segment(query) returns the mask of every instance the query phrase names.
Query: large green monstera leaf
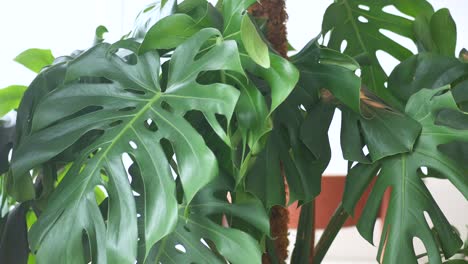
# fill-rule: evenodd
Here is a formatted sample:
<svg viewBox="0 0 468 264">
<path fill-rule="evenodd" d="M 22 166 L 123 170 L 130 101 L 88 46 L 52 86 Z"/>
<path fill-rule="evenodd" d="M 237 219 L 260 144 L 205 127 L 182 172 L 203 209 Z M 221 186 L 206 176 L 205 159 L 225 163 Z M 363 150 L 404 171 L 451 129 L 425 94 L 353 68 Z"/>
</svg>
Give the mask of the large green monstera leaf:
<svg viewBox="0 0 468 264">
<path fill-rule="evenodd" d="M 388 1 L 386 0 L 366 1 L 360 0 L 339 0 L 332 4 L 327 10 L 325 14 L 322 29 L 323 34 L 330 32 L 330 39 L 327 46 L 339 51 L 344 41 L 347 45 L 343 52 L 351 56 L 361 59 L 362 69 L 362 81 L 366 85 L 380 97 L 392 104 L 392 95 L 386 90 L 384 84 L 387 77 L 377 58 L 377 51 L 381 50 L 389 54 L 400 61 L 405 59 L 412 55 L 412 52 L 394 40 L 382 33 L 382 29 L 408 38 L 416 42 L 418 38 L 415 33 L 413 21 L 403 17 L 385 12 L 384 8 L 388 6 L 392 6 L 406 15 L 413 17 L 417 17 L 421 16 L 429 20 L 434 10 L 429 3 L 424 0 L 407 1 L 393 0 Z"/>
<path fill-rule="evenodd" d="M 243 194 L 241 198 L 237 197 L 236 203 L 229 203 L 227 199 L 227 192 L 232 190 L 235 182 L 225 175 L 199 192 L 190 205 L 181 209 L 189 212 L 187 220 L 180 214 L 176 229 L 169 235 L 165 237 L 153 247 L 148 258 L 148 263 L 226 263 L 226 259 L 230 263 L 261 263 L 261 250 L 258 242 L 248 234 L 236 228 L 227 228 L 222 226 L 223 214 L 231 225 L 238 220 L 248 223 L 263 234 L 269 234 L 269 219 L 260 201 L 251 195 Z"/>
<path fill-rule="evenodd" d="M 225 137 L 224 127 L 215 116 L 221 115 L 230 120 L 239 96 L 239 91 L 228 85 L 216 83 L 201 85 L 196 80 L 201 71 L 224 70 L 243 74 L 235 41 L 218 40 L 216 45 L 202 54 L 197 54 L 205 42 L 212 38 L 220 38 L 220 33 L 215 29 L 204 29 L 176 49 L 171 59 L 167 87 L 161 87 L 159 83 L 159 57 L 157 52 L 150 52 L 137 56 L 138 43 L 129 40 L 121 41 L 113 45 L 99 44 L 72 61 L 68 66 L 65 84 L 49 93 L 36 107 L 30 135 L 24 138 L 14 153 L 12 164 L 12 179 L 28 177 L 26 172 L 58 155 L 88 133 L 99 132 L 99 137 L 81 153 L 55 191 L 48 206 L 30 232 L 31 248 L 36 251 L 38 260 L 56 263 L 81 263 L 85 261 L 85 251 L 89 248 L 94 263 L 132 263 L 137 257 L 137 239 L 144 240 L 147 253 L 151 246 L 174 229 L 177 223 L 178 205 L 175 194 L 176 186 L 161 141 L 168 140 L 177 160 L 179 178 L 182 184 L 185 203 L 189 203 L 197 192 L 217 176 L 217 164 L 215 156 L 205 144 L 203 139 L 184 117 L 186 111 L 195 110 L 201 111 L 217 135 Z M 143 194 L 132 193 L 122 156 L 126 153 L 142 168 Z M 105 224 L 93 192 L 99 184 L 106 189 L 109 196 L 107 219 Z M 138 194 L 143 196 L 143 235 L 138 238 L 136 206 L 133 197 Z M 130 49 L 130 54 L 123 57 L 119 56 L 118 50 L 126 52 Z M 89 77 L 100 77 L 99 82 L 94 82 Z M 89 243 L 82 243 L 84 233 Z"/>
<path fill-rule="evenodd" d="M 344 199 L 344 208 L 351 213 L 362 192 L 364 188 L 372 179 L 379 169 L 378 177 L 359 222 L 358 227 L 359 231 L 368 241 L 372 242 L 374 226 L 382 198 L 386 189 L 391 189 L 391 197 L 380 243 L 378 260 L 382 263 L 418 263 L 413 248 L 413 237 L 421 238 L 428 253 L 430 263 L 441 263 L 439 243 L 445 256 L 450 257 L 461 247 L 462 243 L 460 239 L 446 219 L 429 192 L 422 179 L 423 174 L 421 168 L 425 167 L 437 171 L 451 181 L 466 198 L 468 198 L 468 182 L 464 161 L 456 160 L 444 154 L 440 148 L 447 144 L 468 142 L 468 118 L 458 108 L 448 87 L 436 89 L 423 89 L 410 98 L 406 107 L 406 114 L 421 124 L 422 131 L 411 152 L 401 154 L 388 157 L 369 165 L 359 164 L 352 168 L 348 179 Z M 436 238 L 425 218 L 424 212 L 428 214 L 439 236 Z"/>
</svg>

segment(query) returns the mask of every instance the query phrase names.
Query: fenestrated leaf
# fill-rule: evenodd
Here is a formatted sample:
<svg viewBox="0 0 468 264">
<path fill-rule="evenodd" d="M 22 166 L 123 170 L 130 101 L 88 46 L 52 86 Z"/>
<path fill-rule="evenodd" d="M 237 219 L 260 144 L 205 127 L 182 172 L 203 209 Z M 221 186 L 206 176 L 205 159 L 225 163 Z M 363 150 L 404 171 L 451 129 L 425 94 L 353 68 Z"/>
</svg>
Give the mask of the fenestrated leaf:
<svg viewBox="0 0 468 264">
<path fill-rule="evenodd" d="M 261 66 L 265 68 L 270 68 L 270 59 L 269 54 L 268 47 L 259 34 L 255 26 L 250 19 L 249 15 L 245 15 L 242 20 L 241 27 L 241 38 L 244 46 L 251 59 Z"/>
<path fill-rule="evenodd" d="M 43 49 L 28 49 L 17 56 L 14 60 L 34 72 L 39 73 L 44 67 L 52 64 L 55 58 L 52 54 L 51 50 Z"/>
<path fill-rule="evenodd" d="M 18 85 L 14 85 L 1 89 L 0 90 L 0 118 L 2 117 L 12 110 L 16 109 L 18 107 L 22 97 L 24 93 L 27 88 L 26 86 Z"/>
<path fill-rule="evenodd" d="M 227 191 L 232 189 L 222 181 L 218 180 L 201 191 L 187 208 L 181 210 L 189 210 L 188 220 L 180 215 L 176 230 L 156 244 L 152 250 L 148 259 L 149 263 L 190 263 L 194 262 L 211 263 L 226 263 L 226 259 L 230 263 L 261 263 L 261 250 L 257 241 L 247 234 L 237 229 L 222 227 L 220 215 L 225 214 L 227 219 L 238 218 L 248 223 L 264 234 L 269 234 L 269 219 L 260 201 L 251 196 L 243 196 L 242 202 L 229 203 L 226 198 Z"/>
<path fill-rule="evenodd" d="M 150 4 L 144 9 L 138 15 L 135 21 L 134 28 L 130 35 L 135 38 L 144 38 L 149 29 L 159 21 L 163 18 L 175 13 L 177 4 L 177 0 L 156 0 L 154 3 Z"/>
<path fill-rule="evenodd" d="M 362 65 L 362 82 L 380 97 L 391 104 L 394 104 L 392 96 L 386 89 L 384 85 L 387 77 L 378 60 L 376 55 L 377 51 L 381 50 L 401 61 L 413 55 L 408 49 L 392 39 L 383 34 L 381 30 L 386 30 L 417 41 L 413 28 L 414 22 L 406 18 L 385 12 L 384 7 L 391 5 L 403 13 L 412 17 L 420 16 L 429 17 L 433 14 L 433 9 L 429 3 L 424 0 L 405 1 L 395 0 L 376 0 L 372 1 L 356 0 L 339 0 L 332 4 L 327 10 L 325 14 L 322 29 L 323 34 L 330 32 L 330 40 L 327 46 L 336 50 L 340 50 L 342 44 L 345 40 L 347 44 L 344 53 L 353 57 L 360 56 L 367 56 L 370 60 L 370 65 Z"/>
<path fill-rule="evenodd" d="M 177 223 L 177 202 L 175 194 L 175 187 L 168 160 L 160 143 L 161 139 L 167 139 L 171 144 L 177 159 L 179 176 L 182 183 L 186 203 L 190 202 L 195 194 L 217 175 L 217 165 L 215 157 L 205 144 L 203 139 L 184 117 L 186 111 L 195 110 L 202 112 L 218 135 L 224 132 L 214 115 L 219 114 L 230 120 L 240 93 L 231 86 L 217 83 L 202 85 L 195 81 L 201 71 L 222 70 L 232 71 L 243 74 L 235 41 L 221 41 L 201 56 L 196 58 L 200 49 L 208 39 L 221 36 L 216 29 L 204 29 L 176 49 L 171 59 L 167 87 L 161 88 L 159 82 L 159 57 L 157 52 L 150 52 L 137 56 L 138 43 L 126 39 L 113 45 L 105 44 L 97 45 L 74 60 L 68 66 L 66 84 L 50 93 L 38 105 L 33 117 L 32 134 L 24 139 L 14 153 L 12 165 L 13 177 L 21 177 L 31 168 L 49 160 L 66 149 L 88 132 L 98 130 L 103 134 L 85 149 L 77 159 L 50 199 L 48 207 L 31 230 L 30 236 L 31 246 L 37 253 L 38 260 L 61 263 L 65 260 L 70 261 L 69 252 L 73 252 L 74 256 L 70 263 L 81 263 L 84 259 L 82 239 L 82 231 L 86 232 L 94 263 L 133 262 L 136 258 L 137 232 L 137 216 L 132 192 L 122 160 L 122 155 L 128 153 L 142 170 L 142 181 L 145 189 L 144 198 L 144 238 L 147 253 L 151 246 L 173 230 Z M 109 209 L 106 227 L 94 198 L 95 185 L 104 185 L 109 195 Z M 129 49 L 135 55 L 122 58 L 116 53 L 119 48 Z M 90 82 L 85 77 L 105 77 L 105 82 Z M 101 179 L 101 173 L 108 177 Z"/>
<path fill-rule="evenodd" d="M 298 67 L 301 73 L 299 85 L 311 91 L 315 90 L 316 93 L 320 89 L 328 90 L 341 102 L 356 112 L 360 113 L 360 96 L 361 80 L 354 72 L 359 68 L 359 64 L 350 57 L 333 50 L 320 47 L 314 38 L 303 50 L 291 58 L 292 62 Z"/>
<path fill-rule="evenodd" d="M 462 80 L 468 75 L 468 64 L 463 63 L 455 58 L 431 53 L 421 53 L 410 58 L 398 65 L 389 77 L 388 88 L 404 105 L 412 95 L 424 88 L 437 88 L 446 85 L 451 85 L 455 98 L 458 103 L 466 104 L 466 90 L 467 82 Z"/>
<path fill-rule="evenodd" d="M 452 120 L 451 126 L 437 124 L 437 116 L 442 111 L 449 111 L 459 112 L 451 93 L 446 87 L 432 90 L 423 89 L 411 97 L 406 107 L 406 114 L 422 124 L 422 131 L 412 152 L 392 156 L 381 160 L 378 167 L 381 170 L 358 224 L 358 230 L 368 241 L 372 241 L 374 226 L 382 198 L 387 189 L 391 188 L 391 196 L 379 249 L 379 259 L 381 263 L 417 263 L 413 247 L 413 237 L 421 238 L 428 253 L 430 263 L 441 263 L 438 243 L 439 241 L 445 257 L 451 257 L 461 246 L 462 242 L 437 205 L 420 177 L 418 171 L 422 167 L 427 167 L 439 172 L 452 182 L 464 196 L 468 198 L 468 180 L 463 164 L 447 156 L 439 150 L 439 146 L 452 142 L 468 142 L 467 119 Z M 364 186 L 370 182 L 371 173 L 366 173 L 348 178 L 347 186 L 350 190 L 354 188 L 350 186 Z M 350 192 L 345 192 L 344 201 L 351 199 L 353 203 L 345 203 L 347 212 L 351 212 L 358 199 Z M 425 219 L 424 212 L 428 213 L 439 236 L 438 240 L 434 235 Z M 355 167 L 355 169 L 361 168 L 362 164 Z M 377 168 L 370 168 L 371 172 Z"/>
</svg>

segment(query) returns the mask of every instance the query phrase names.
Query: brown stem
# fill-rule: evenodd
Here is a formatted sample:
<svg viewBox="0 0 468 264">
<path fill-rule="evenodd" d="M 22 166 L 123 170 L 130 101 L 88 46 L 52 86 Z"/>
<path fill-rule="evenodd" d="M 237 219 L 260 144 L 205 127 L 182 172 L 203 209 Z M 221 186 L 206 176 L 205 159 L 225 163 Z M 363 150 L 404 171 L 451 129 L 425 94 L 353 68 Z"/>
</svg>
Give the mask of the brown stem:
<svg viewBox="0 0 468 264">
<path fill-rule="evenodd" d="M 267 37 L 273 48 L 282 56 L 287 58 L 288 47 L 286 26 L 287 14 L 285 10 L 285 0 L 262 0 L 261 3 L 253 5 L 249 11 L 253 16 L 267 19 Z M 270 218 L 271 234 L 274 239 L 276 257 L 279 263 L 283 263 L 287 258 L 288 254 L 287 249 L 289 243 L 288 234 L 289 212 L 287 208 L 280 206 L 274 206 L 271 210 Z M 263 257 L 263 263 L 271 263 L 266 253 Z"/>
</svg>

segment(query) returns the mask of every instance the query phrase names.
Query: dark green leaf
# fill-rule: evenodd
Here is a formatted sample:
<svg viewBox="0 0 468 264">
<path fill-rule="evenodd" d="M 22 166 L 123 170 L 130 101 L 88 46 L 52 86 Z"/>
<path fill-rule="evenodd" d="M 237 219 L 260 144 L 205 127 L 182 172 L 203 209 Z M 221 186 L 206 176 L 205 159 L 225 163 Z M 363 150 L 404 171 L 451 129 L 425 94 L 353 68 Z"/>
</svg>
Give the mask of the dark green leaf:
<svg viewBox="0 0 468 264">
<path fill-rule="evenodd" d="M 29 69 L 37 73 L 39 73 L 43 67 L 53 64 L 54 59 L 55 59 L 50 50 L 42 49 L 28 49 L 17 56 L 14 60 Z"/>
<path fill-rule="evenodd" d="M 226 259 L 231 263 L 261 263 L 261 251 L 258 242 L 254 240 L 251 236 L 237 229 L 222 227 L 219 221 L 213 219 L 214 216 L 224 213 L 229 220 L 233 217 L 241 219 L 252 225 L 258 230 L 265 234 L 269 232 L 269 222 L 268 217 L 260 201 L 250 196 L 244 196 L 242 200 L 236 203 L 229 203 L 226 199 L 226 191 L 230 189 L 224 183 L 217 181 L 203 190 L 195 197 L 193 203 L 186 209 L 191 212 L 187 219 L 180 217 L 175 231 L 155 245 L 150 254 L 149 260 L 153 263 L 165 262 L 180 263 L 191 263 L 195 262 L 210 263 L 226 263 Z"/>
<path fill-rule="evenodd" d="M 2 235 L 0 243 L 0 262 L 5 263 L 26 264 L 28 260 L 29 250 L 27 231 L 26 218 L 26 214 L 29 208 L 24 204 L 22 204 L 17 206 L 9 212 Z"/>
<path fill-rule="evenodd" d="M 362 65 L 362 82 L 383 99 L 393 105 L 395 103 L 392 96 L 386 89 L 384 85 L 387 77 L 378 60 L 377 55 L 377 51 L 381 50 L 389 54 L 401 62 L 413 54 L 405 47 L 383 34 L 381 30 L 386 30 L 411 39 L 416 42 L 416 38 L 413 32 L 413 21 L 394 14 L 386 13 L 383 8 L 391 5 L 403 13 L 412 17 L 420 16 L 429 17 L 433 14 L 433 10 L 430 4 L 424 0 L 405 1 L 395 0 L 377 0 L 373 1 L 355 0 L 339 0 L 334 3 L 327 9 L 322 26 L 322 34 L 330 32 L 330 40 L 327 46 L 336 50 L 340 50 L 342 44 L 345 40 L 347 44 L 344 53 L 353 57 L 365 55 L 370 59 L 370 65 Z"/>
<path fill-rule="evenodd" d="M 455 23 L 448 9 L 444 8 L 439 10 L 435 13 L 433 15 L 430 22 L 433 39 L 438 49 L 438 52 L 442 55 L 450 56 L 450 57 L 455 55 L 455 51 L 457 39 L 457 32 Z"/>
<path fill-rule="evenodd" d="M 372 242 L 374 226 L 382 198 L 387 189 L 391 189 L 391 198 L 388 209 L 379 249 L 379 259 L 381 263 L 416 263 L 416 258 L 413 248 L 413 237 L 420 238 L 424 243 L 431 263 L 440 263 L 439 242 L 446 257 L 454 255 L 461 246 L 462 242 L 437 205 L 420 177 L 418 171 L 423 166 L 439 172 L 452 182 L 464 196 L 468 198 L 468 180 L 465 176 L 464 164 L 450 158 L 439 150 L 439 146 L 452 142 L 468 142 L 467 120 L 459 120 L 456 128 L 437 123 L 437 116 L 441 110 L 459 111 L 450 91 L 446 87 L 432 90 L 423 89 L 411 97 L 406 108 L 406 114 L 421 124 L 422 131 L 412 152 L 391 156 L 381 160 L 379 166 L 380 172 L 358 224 L 358 230 L 368 241 Z M 347 210 L 352 210 L 359 197 L 355 190 L 362 191 L 369 182 L 375 171 L 374 165 L 358 165 L 350 171 L 355 173 L 348 178 L 347 185 L 347 190 L 343 199 Z M 440 238 L 435 237 L 424 216 L 424 212 L 428 213 Z M 365 170 L 364 177 L 358 173 L 361 168 Z"/>
<path fill-rule="evenodd" d="M 144 39 L 139 51 L 140 55 L 141 54 L 148 51 L 154 49 L 171 49 L 176 47 L 200 30 L 202 28 L 190 16 L 183 14 L 175 14 L 170 16 L 163 18 L 150 28 Z"/>
<path fill-rule="evenodd" d="M 215 157 L 205 144 L 203 139 L 184 117 L 185 112 L 195 109 L 203 113 L 206 119 L 217 133 L 222 137 L 226 134 L 214 116 L 218 113 L 230 120 L 240 92 L 230 86 L 217 83 L 202 85 L 195 81 L 201 71 L 226 70 L 243 74 L 235 41 L 221 41 L 202 56 L 195 59 L 198 52 L 207 40 L 221 35 L 216 29 L 204 29 L 176 49 L 170 63 L 168 83 L 163 93 L 159 83 L 159 57 L 157 52 L 148 52 L 143 55 L 133 57 L 137 64 L 128 63 L 115 52 L 120 48 L 129 49 L 134 53 L 138 50 L 138 43 L 128 40 L 119 42 L 112 46 L 105 44 L 97 45 L 71 62 L 68 68 L 66 84 L 50 93 L 38 105 L 33 118 L 32 134 L 24 139 L 14 153 L 12 168 L 14 179 L 21 178 L 31 168 L 49 160 L 66 149 L 89 131 L 101 131 L 102 135 L 83 151 L 51 197 L 49 205 L 31 230 L 30 238 L 32 248 L 37 251 L 38 261 L 61 262 L 70 259 L 67 252 L 74 251 L 73 263 L 81 263 L 85 258 L 83 252 L 82 231 L 86 230 L 93 262 L 100 263 L 133 262 L 136 257 L 137 231 L 137 220 L 134 198 L 121 157 L 125 152 L 139 165 L 145 190 L 140 199 L 144 199 L 144 208 L 141 214 L 144 219 L 144 238 L 147 253 L 153 244 L 172 231 L 177 223 L 177 206 L 175 186 L 168 161 L 159 140 L 169 139 L 177 159 L 178 171 L 182 184 L 186 203 L 190 202 L 196 193 L 217 175 L 217 165 Z M 94 197 L 94 188 L 98 185 L 104 185 L 110 197 L 107 223 L 106 227 Z M 107 78 L 105 83 L 79 81 L 83 76 Z M 103 180 L 101 174 L 107 176 Z"/>
<path fill-rule="evenodd" d="M 383 158 L 397 154 L 404 153 L 411 151 L 421 131 L 421 127 L 418 122 L 404 114 L 390 108 L 383 108 L 363 103 L 362 106 L 362 116 L 344 108 L 342 112 L 341 144 L 344 158 L 349 161 L 357 161 L 365 163 L 374 162 Z M 368 153 L 364 153 L 363 146 L 367 146 Z"/>
<path fill-rule="evenodd" d="M 461 86 L 466 86 L 466 82 L 459 82 L 460 79 L 468 77 L 468 65 L 461 62 L 455 58 L 429 53 L 422 53 L 412 57 L 398 65 L 389 77 L 388 88 L 404 105 L 409 98 L 423 88 L 437 88 L 446 85 L 452 85 L 455 97 L 458 102 L 464 102 L 466 97 L 465 89 Z"/>
<path fill-rule="evenodd" d="M 324 90 L 328 90 L 340 101 L 349 107 L 357 113 L 360 113 L 360 92 L 361 82 L 359 77 L 354 73 L 359 67 L 356 61 L 349 57 L 336 51 L 319 47 L 315 40 L 312 40 L 307 46 L 296 55 L 291 58 L 293 63 L 299 68 L 301 75 L 299 85 L 306 89 L 318 91 L 319 89 Z"/>
</svg>

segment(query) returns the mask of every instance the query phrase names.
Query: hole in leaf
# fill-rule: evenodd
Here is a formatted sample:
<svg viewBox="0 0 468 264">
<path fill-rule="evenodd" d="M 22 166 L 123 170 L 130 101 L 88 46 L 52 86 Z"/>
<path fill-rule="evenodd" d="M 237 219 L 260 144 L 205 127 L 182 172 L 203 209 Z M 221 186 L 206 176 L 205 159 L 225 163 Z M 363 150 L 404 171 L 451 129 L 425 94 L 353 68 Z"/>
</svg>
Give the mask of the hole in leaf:
<svg viewBox="0 0 468 264">
<path fill-rule="evenodd" d="M 12 155 L 12 151 L 14 150 L 10 149 L 8 153 L 8 162 L 11 162 Z M 8 148 L 10 148 L 9 146 Z"/>
<path fill-rule="evenodd" d="M 366 154 L 366 157 L 369 153 L 369 151 L 367 145 L 364 145 L 362 149 L 362 150 L 365 156 Z"/>
<path fill-rule="evenodd" d="M 323 40 L 322 44 L 326 46 L 327 45 L 328 45 L 330 38 L 331 34 L 330 31 L 328 32 L 324 35 L 323 36 Z"/>
<path fill-rule="evenodd" d="M 95 191 L 96 201 L 99 205 L 100 204 L 109 196 L 107 191 L 103 185 L 97 185 L 95 188 L 94 193 Z"/>
<path fill-rule="evenodd" d="M 359 77 L 361 77 L 361 69 L 357 69 L 355 72 L 355 75 Z"/>
<path fill-rule="evenodd" d="M 123 123 L 123 121 L 122 120 L 119 120 L 115 121 L 109 124 L 109 127 L 115 127 Z"/>
<path fill-rule="evenodd" d="M 186 252 L 186 250 L 184 246 L 180 244 L 179 244 L 175 246 L 175 248 L 178 252 L 183 253 L 185 254 Z"/>
<path fill-rule="evenodd" d="M 426 252 L 424 245 L 424 244 L 421 239 L 417 237 L 413 237 L 413 247 L 416 255 L 418 255 Z"/>
<path fill-rule="evenodd" d="M 178 167 L 177 158 L 175 154 L 172 157 L 172 161 L 170 165 L 171 165 L 170 167 L 172 175 L 174 179 L 175 180 L 178 176 L 179 175 L 178 171 Z"/>
<path fill-rule="evenodd" d="M 302 103 L 299 107 L 299 109 L 305 112 L 307 112 L 307 111 L 304 105 Z"/>
<path fill-rule="evenodd" d="M 344 53 L 346 49 L 348 44 L 347 40 L 343 40 L 340 47 L 340 51 L 343 53 Z"/>
<path fill-rule="evenodd" d="M 174 110 L 171 105 L 166 102 L 167 101 L 162 101 L 161 103 L 161 107 L 165 110 L 171 113 L 175 112 L 174 111 Z"/>
<path fill-rule="evenodd" d="M 126 112 L 131 111 L 136 109 L 136 107 L 135 107 L 129 106 L 131 107 L 127 107 L 117 110 L 121 112 Z"/>
<path fill-rule="evenodd" d="M 133 89 L 125 89 L 125 91 L 135 94 L 140 95 L 144 95 L 147 93 L 143 90 Z"/>
<path fill-rule="evenodd" d="M 203 85 L 208 85 L 214 83 L 221 83 L 221 77 L 220 79 L 221 74 L 221 71 L 205 71 L 201 72 L 197 75 L 196 82 Z"/>
<path fill-rule="evenodd" d="M 428 175 L 428 168 L 424 166 L 420 168 L 421 172 L 426 176 Z"/>
<path fill-rule="evenodd" d="M 414 18 L 410 16 L 405 14 L 398 10 L 395 6 L 391 5 L 387 5 L 389 6 L 385 6 L 382 10 L 383 11 L 386 13 L 398 16 L 414 21 Z"/>
<path fill-rule="evenodd" d="M 133 160 L 132 159 L 128 153 L 123 153 L 121 157 L 121 159 L 125 169 L 129 183 L 132 183 L 132 178 L 129 172 L 129 169 L 132 164 L 133 164 Z"/>
<path fill-rule="evenodd" d="M 369 11 L 370 9 L 370 7 L 366 5 L 361 4 L 357 6 L 359 7 L 357 8 L 363 9 L 361 10 Z"/>
<path fill-rule="evenodd" d="M 358 19 L 360 22 L 364 23 L 368 23 L 369 22 L 368 19 L 363 16 L 359 16 Z"/>
<path fill-rule="evenodd" d="M 100 172 L 100 176 L 102 181 L 106 183 L 110 182 L 109 181 L 108 173 L 103 169 L 101 169 Z"/>
<path fill-rule="evenodd" d="M 144 124 L 146 128 L 153 132 L 157 132 L 159 128 L 158 127 L 155 122 L 150 119 L 149 119 L 145 121 Z"/>
<path fill-rule="evenodd" d="M 135 151 L 138 147 L 135 142 L 131 141 L 130 140 L 129 144 Z"/>
<path fill-rule="evenodd" d="M 383 69 L 387 76 L 389 76 L 395 67 L 400 63 L 399 60 L 398 60 L 388 53 L 384 51 L 380 50 L 379 49 L 376 53 L 377 58 L 379 61 Z"/>
<path fill-rule="evenodd" d="M 431 229 L 435 226 L 434 225 L 430 216 L 428 212 L 426 211 L 424 211 L 424 216 L 426 221 L 428 225 Z"/>
<path fill-rule="evenodd" d="M 415 43 L 411 39 L 404 36 L 398 34 L 389 30 L 383 29 L 379 29 L 379 32 L 390 39 L 396 42 L 410 51 L 415 54 L 418 53 L 417 47 Z"/>
<path fill-rule="evenodd" d="M 209 245 L 208 244 L 205 239 L 201 238 L 200 241 L 204 246 L 210 249 L 211 249 Z"/>
</svg>

